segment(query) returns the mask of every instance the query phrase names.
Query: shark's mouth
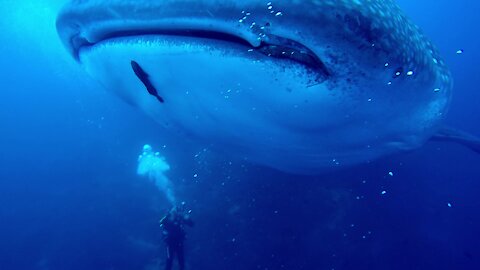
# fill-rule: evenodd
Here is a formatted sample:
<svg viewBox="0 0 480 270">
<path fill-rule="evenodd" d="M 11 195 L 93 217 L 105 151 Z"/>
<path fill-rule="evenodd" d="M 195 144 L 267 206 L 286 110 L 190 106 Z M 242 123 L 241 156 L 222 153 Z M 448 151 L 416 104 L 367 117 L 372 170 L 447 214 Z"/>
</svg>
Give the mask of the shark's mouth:
<svg viewBox="0 0 480 270">
<path fill-rule="evenodd" d="M 214 40 L 232 43 L 245 47 L 247 51 L 258 53 L 273 59 L 278 59 L 290 61 L 302 65 L 308 70 L 315 73 L 317 77 L 316 81 L 323 81 L 328 79 L 331 75 L 331 73 L 323 61 L 310 49 L 306 46 L 294 40 L 273 35 L 266 36 L 259 42 L 255 44 L 239 36 L 224 32 L 218 31 L 206 30 L 174 29 L 170 30 L 166 29 L 158 30 L 136 30 L 123 30 L 108 32 L 96 38 L 95 42 L 91 42 L 85 38 L 78 36 L 73 36 L 70 43 L 77 58 L 82 48 L 95 46 L 97 44 L 109 40 L 120 38 L 124 38 L 142 36 L 174 36 Z"/>
</svg>

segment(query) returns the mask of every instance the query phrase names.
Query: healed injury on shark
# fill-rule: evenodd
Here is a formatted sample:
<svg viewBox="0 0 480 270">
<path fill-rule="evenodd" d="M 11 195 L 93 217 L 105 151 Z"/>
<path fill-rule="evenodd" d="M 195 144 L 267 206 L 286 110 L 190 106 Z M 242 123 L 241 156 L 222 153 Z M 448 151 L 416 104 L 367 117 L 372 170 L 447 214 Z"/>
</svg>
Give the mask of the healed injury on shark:
<svg viewBox="0 0 480 270">
<path fill-rule="evenodd" d="M 175 134 L 179 132 L 198 141 L 252 162 L 295 173 L 317 173 L 333 168 L 361 163 L 393 153 L 418 147 L 430 139 L 454 141 L 475 149 L 479 144 L 476 138 L 440 127 L 451 98 L 452 78 L 437 50 L 405 16 L 392 0 L 350 0 L 342 1 L 320 0 L 291 1 L 177 0 L 153 1 L 88 0 L 70 2 L 59 14 L 57 24 L 59 36 L 75 60 L 103 85 L 130 103 L 140 108 Z"/>
</svg>

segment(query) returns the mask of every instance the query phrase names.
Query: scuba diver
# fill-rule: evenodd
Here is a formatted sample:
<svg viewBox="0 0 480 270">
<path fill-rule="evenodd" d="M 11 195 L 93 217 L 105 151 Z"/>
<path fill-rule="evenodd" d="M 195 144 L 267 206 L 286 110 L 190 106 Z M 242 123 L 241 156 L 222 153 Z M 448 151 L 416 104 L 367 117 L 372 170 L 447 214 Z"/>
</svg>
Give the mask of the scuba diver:
<svg viewBox="0 0 480 270">
<path fill-rule="evenodd" d="M 184 248 L 185 232 L 185 225 L 193 226 L 193 222 L 190 217 L 191 209 L 186 214 L 185 209 L 185 204 L 184 202 L 179 206 L 175 206 L 160 220 L 160 224 L 166 245 L 167 251 L 166 270 L 171 270 L 173 265 L 173 261 L 176 256 L 178 261 L 180 270 L 184 270 L 185 268 Z"/>
</svg>

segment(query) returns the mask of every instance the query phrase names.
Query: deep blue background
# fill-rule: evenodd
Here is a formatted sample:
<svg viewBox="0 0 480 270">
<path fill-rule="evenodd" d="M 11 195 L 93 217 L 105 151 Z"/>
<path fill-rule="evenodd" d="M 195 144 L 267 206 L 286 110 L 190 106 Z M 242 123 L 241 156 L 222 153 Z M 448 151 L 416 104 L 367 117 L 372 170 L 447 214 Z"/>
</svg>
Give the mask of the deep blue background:
<svg viewBox="0 0 480 270">
<path fill-rule="evenodd" d="M 188 267 L 192 269 L 480 269 L 480 165 L 480 157 L 455 145 L 431 143 L 416 151 L 395 156 L 374 163 L 316 177 L 298 177 L 240 163 L 218 155 L 193 144 L 169 140 L 151 120 L 103 90 L 76 68 L 60 46 L 55 35 L 54 16 L 62 1 L 6 1 L 0 10 L 0 157 L 0 269 L 157 269 L 164 261 L 164 252 L 157 221 L 168 207 L 164 197 L 152 184 L 136 175 L 136 158 L 143 144 L 151 143 L 165 155 L 172 166 L 170 174 L 179 197 L 187 201 L 197 225 L 188 232 Z M 478 31 L 480 4 L 472 0 L 458 2 L 426 0 L 422 1 L 402 0 L 399 4 L 439 47 L 451 68 L 455 79 L 455 93 L 447 123 L 480 135 L 479 85 L 478 66 L 480 59 Z M 457 55 L 457 49 L 465 49 L 465 54 Z"/>
</svg>

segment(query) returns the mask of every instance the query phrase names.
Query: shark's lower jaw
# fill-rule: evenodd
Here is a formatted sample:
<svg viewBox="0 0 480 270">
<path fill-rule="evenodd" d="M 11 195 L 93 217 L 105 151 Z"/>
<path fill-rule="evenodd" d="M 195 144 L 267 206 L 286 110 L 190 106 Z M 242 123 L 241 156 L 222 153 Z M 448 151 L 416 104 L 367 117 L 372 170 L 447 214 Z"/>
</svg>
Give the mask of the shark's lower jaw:
<svg viewBox="0 0 480 270">
<path fill-rule="evenodd" d="M 90 42 L 84 38 L 73 38 L 72 41 L 75 53 L 78 59 L 80 51 L 86 47 L 90 47 L 113 40 L 128 39 L 137 39 L 143 37 L 147 37 L 160 39 L 165 36 L 170 39 L 179 38 L 188 38 L 192 40 L 198 39 L 196 43 L 201 43 L 201 41 L 215 41 L 220 42 L 224 47 L 228 43 L 237 47 L 244 46 L 246 51 L 250 52 L 250 57 L 260 59 L 259 55 L 266 56 L 272 59 L 289 61 L 302 65 L 311 72 L 316 73 L 316 77 L 317 84 L 327 79 L 331 76 L 331 72 L 317 54 L 306 46 L 293 40 L 274 35 L 264 36 L 258 39 L 258 42 L 251 42 L 238 36 L 220 31 L 191 29 L 183 29 L 136 30 L 122 30 L 109 32 L 104 34 L 94 43 Z"/>
<path fill-rule="evenodd" d="M 89 72 L 111 89 L 127 99 L 131 103 L 143 98 L 150 99 L 142 85 L 131 69 L 130 62 L 136 61 L 149 76 L 150 81 L 165 98 L 167 104 L 176 102 L 179 95 L 194 94 L 198 88 L 199 99 L 198 103 L 206 103 L 205 99 L 220 98 L 222 105 L 234 89 L 228 89 L 236 85 L 243 92 L 254 91 L 250 94 L 245 93 L 241 96 L 251 95 L 250 104 L 259 98 L 257 107 L 273 103 L 276 98 L 280 98 L 278 105 L 298 103 L 298 95 L 290 95 L 295 89 L 306 89 L 313 92 L 317 88 L 326 89 L 327 80 L 332 76 L 321 60 L 309 49 L 298 43 L 277 38 L 277 46 L 262 42 L 257 46 L 253 46 L 235 36 L 223 35 L 212 37 L 212 33 L 194 32 L 194 36 L 176 31 L 177 32 L 161 35 L 139 35 L 115 34 L 93 44 L 85 43 L 77 48 L 80 62 L 84 64 Z M 244 82 L 253 83 L 246 91 Z M 190 98 L 185 97 L 177 100 L 182 103 Z M 238 108 L 239 111 L 252 109 L 250 108 Z M 304 102 L 308 97 L 300 95 Z M 122 73 L 129 76 L 120 78 Z M 107 82 L 112 76 L 116 79 Z M 132 92 L 135 87 L 140 89 Z M 118 77 L 113 75 L 118 72 Z"/>
</svg>

